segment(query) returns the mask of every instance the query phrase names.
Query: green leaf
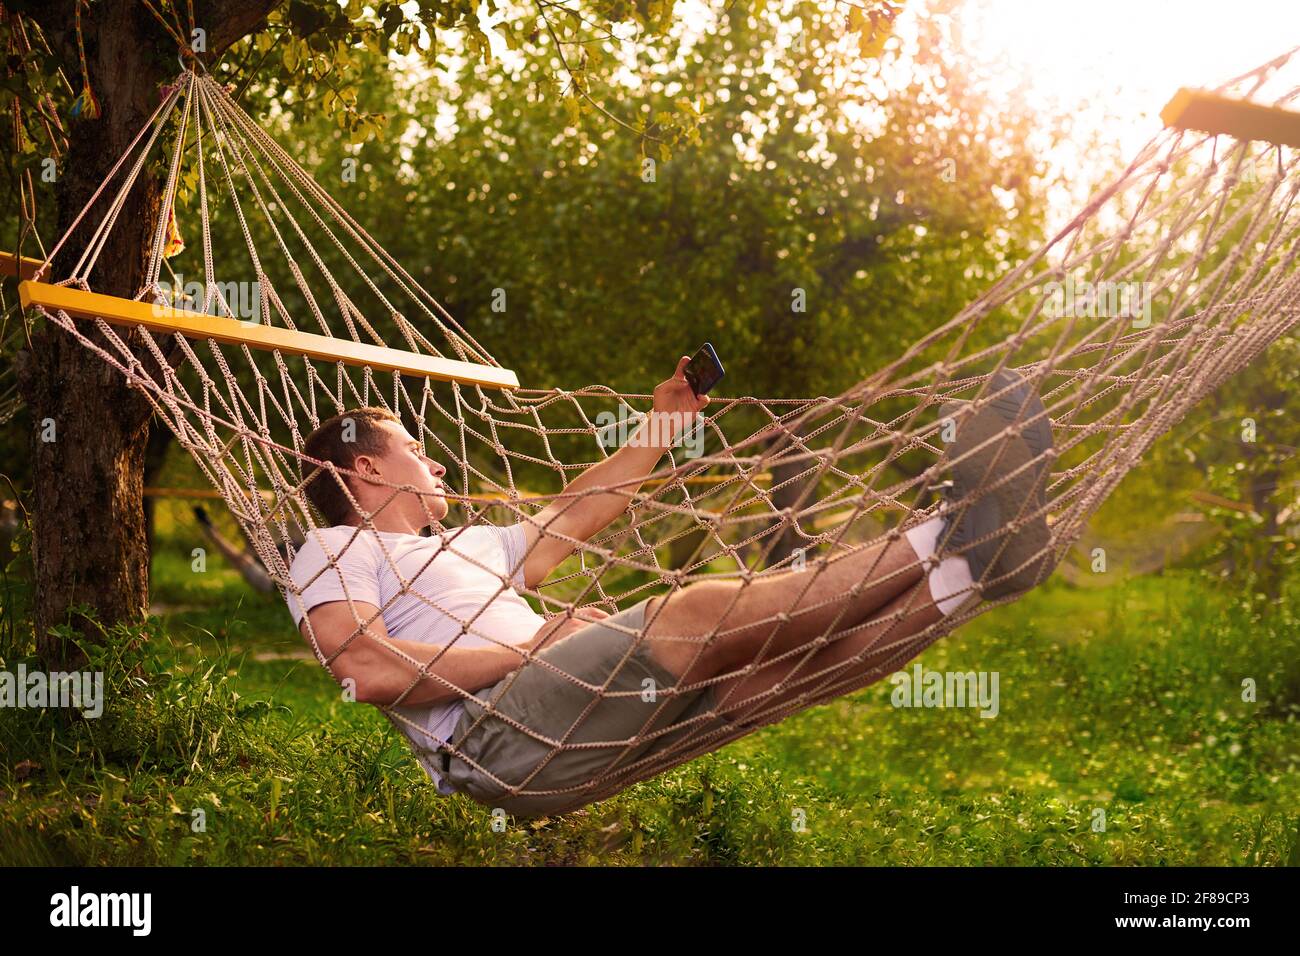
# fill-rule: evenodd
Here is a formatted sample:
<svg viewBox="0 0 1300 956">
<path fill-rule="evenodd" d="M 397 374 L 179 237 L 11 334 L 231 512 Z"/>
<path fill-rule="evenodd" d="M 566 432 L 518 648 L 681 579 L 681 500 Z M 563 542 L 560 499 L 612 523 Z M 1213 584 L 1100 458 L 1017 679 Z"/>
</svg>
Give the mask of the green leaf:
<svg viewBox="0 0 1300 956">
<path fill-rule="evenodd" d="M 568 95 L 563 98 L 563 103 L 569 125 L 576 127 L 580 125 L 581 121 L 581 103 L 576 95 Z"/>
</svg>

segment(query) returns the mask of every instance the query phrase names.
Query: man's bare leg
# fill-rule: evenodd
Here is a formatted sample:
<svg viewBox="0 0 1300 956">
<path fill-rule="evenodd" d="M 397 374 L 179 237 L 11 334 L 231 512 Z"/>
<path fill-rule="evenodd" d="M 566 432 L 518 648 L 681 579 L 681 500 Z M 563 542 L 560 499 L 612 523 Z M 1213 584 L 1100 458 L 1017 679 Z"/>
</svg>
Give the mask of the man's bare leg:
<svg viewBox="0 0 1300 956">
<path fill-rule="evenodd" d="M 758 664 L 751 673 L 738 673 L 714 685 L 718 711 L 733 722 L 742 722 L 761 713 L 777 713 L 780 708 L 804 694 L 812 695 L 838 686 L 847 689 L 874 671 L 876 679 L 885 676 L 881 665 L 906 645 L 907 640 L 943 618 L 945 614 L 936 606 L 924 581 L 897 596 L 849 634 L 840 637 L 827 646 L 810 652 L 793 654 L 781 661 Z"/>
<path fill-rule="evenodd" d="M 893 656 L 888 647 L 907 648 L 903 640 L 940 620 L 944 613 L 934 603 L 920 558 L 908 539 L 898 534 L 884 542 L 806 570 L 748 581 L 702 582 L 648 604 L 646 637 L 650 639 L 650 652 L 685 684 L 722 676 L 719 699 L 740 703 L 738 718 L 771 709 L 774 702 L 749 700 L 769 690 L 776 703 L 818 690 L 805 676 L 837 667 L 865 680 Z M 960 577 L 985 599 L 1024 591 L 1050 572 L 1050 533 L 1042 510 L 1053 443 L 1050 420 L 1030 382 L 1014 370 L 1003 368 L 990 379 L 989 388 L 1000 397 L 980 404 L 962 420 L 948 458 L 953 476 L 951 501 L 968 502 L 950 516 L 911 530 L 928 560 L 941 550 L 937 537 L 947 527 L 943 549 L 962 548 L 942 558 L 940 568 L 955 562 L 940 584 L 946 593 Z M 832 672 L 822 691 L 854 683 Z M 1034 521 L 1019 521 L 1027 507 L 1035 512 Z M 990 477 L 1003 474 L 1008 480 L 990 483 Z M 988 532 L 1005 527 L 1009 533 L 999 536 Z M 943 597 L 946 611 L 956 594 Z"/>
<path fill-rule="evenodd" d="M 823 568 L 819 562 L 811 562 L 806 570 L 787 572 L 746 582 L 733 580 L 696 582 L 668 596 L 651 598 L 647 604 L 645 636 L 651 655 L 670 672 L 692 682 L 734 670 L 762 655 L 767 660 L 823 637 L 830 629 L 841 630 L 862 622 L 901 593 L 922 581 L 922 568 L 915 552 L 902 535 L 829 560 Z"/>
</svg>

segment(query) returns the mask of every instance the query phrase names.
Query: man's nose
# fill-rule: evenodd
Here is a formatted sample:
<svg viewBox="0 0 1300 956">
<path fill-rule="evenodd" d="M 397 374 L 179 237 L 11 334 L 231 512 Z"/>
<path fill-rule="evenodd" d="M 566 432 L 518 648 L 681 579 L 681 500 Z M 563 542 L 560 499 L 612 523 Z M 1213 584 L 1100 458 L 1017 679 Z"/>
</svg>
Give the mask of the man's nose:
<svg viewBox="0 0 1300 956">
<path fill-rule="evenodd" d="M 433 471 L 435 477 L 441 478 L 447 471 L 446 467 L 436 461 L 430 460 L 430 465 Z"/>
</svg>

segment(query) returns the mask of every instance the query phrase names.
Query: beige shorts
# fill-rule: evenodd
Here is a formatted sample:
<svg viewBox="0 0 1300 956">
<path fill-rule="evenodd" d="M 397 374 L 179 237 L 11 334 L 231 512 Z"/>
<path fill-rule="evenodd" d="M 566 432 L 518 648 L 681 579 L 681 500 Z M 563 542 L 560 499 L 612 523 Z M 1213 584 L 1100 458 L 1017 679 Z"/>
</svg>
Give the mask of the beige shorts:
<svg viewBox="0 0 1300 956">
<path fill-rule="evenodd" d="M 696 734 L 728 724 L 727 719 L 711 714 L 715 698 L 713 686 L 675 694 L 677 678 L 651 657 L 645 640 L 631 650 L 644 625 L 646 599 L 600 622 L 593 623 L 552 646 L 493 685 L 468 698 L 451 740 L 461 757 L 440 747 L 444 781 L 456 790 L 490 807 L 500 807 L 513 815 L 528 817 L 572 810 L 592 801 L 583 788 L 555 795 L 530 795 L 526 792 L 579 788 L 601 775 L 661 751 L 688 734 Z M 537 661 L 547 661 L 561 671 L 603 690 L 594 692 Z M 532 735 L 487 712 L 487 705 L 533 731 Z M 527 793 L 507 796 L 504 784 L 520 788 Z M 632 738 L 644 738 L 663 728 L 672 728 L 630 746 Z M 567 735 L 564 748 L 555 746 Z M 573 750 L 578 743 L 594 745 Z M 583 717 L 571 736 L 568 731 Z"/>
</svg>

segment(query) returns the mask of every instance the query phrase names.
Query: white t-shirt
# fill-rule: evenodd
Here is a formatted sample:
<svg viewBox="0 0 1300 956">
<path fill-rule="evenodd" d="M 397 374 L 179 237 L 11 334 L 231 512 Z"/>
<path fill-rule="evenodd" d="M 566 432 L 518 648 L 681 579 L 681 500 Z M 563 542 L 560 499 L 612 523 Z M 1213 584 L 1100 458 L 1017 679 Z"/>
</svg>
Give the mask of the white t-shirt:
<svg viewBox="0 0 1300 956">
<path fill-rule="evenodd" d="M 426 537 L 396 532 L 378 532 L 350 526 L 337 526 L 311 531 L 295 558 L 289 573 L 299 594 L 289 593 L 288 602 L 296 626 L 315 605 L 349 599 L 377 606 L 391 637 L 430 644 L 472 648 L 493 645 L 483 634 L 508 645 L 527 642 L 545 622 L 514 588 L 522 586 L 526 541 L 523 523 L 502 527 L 484 524 L 450 529 Z M 462 697 L 453 701 L 429 706 L 395 707 L 391 709 L 426 730 L 429 736 L 397 720 L 440 794 L 452 792 L 442 784 L 434 748 L 451 737 L 464 708 Z M 480 688 L 463 688 L 472 693 Z"/>
</svg>

